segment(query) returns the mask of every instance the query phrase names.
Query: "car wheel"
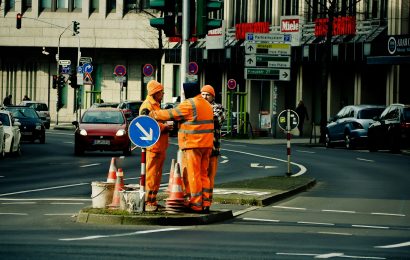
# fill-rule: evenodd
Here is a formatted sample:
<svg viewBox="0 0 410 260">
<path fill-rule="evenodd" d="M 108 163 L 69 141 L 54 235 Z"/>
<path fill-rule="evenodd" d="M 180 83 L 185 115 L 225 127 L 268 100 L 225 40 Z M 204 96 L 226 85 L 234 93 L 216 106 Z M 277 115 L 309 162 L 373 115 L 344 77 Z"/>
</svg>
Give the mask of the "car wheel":
<svg viewBox="0 0 410 260">
<path fill-rule="evenodd" d="M 22 145 L 18 144 L 18 147 L 15 153 L 14 152 L 15 156 L 21 156 L 22 155 L 21 146 Z"/>
<path fill-rule="evenodd" d="M 84 150 L 79 147 L 80 146 L 76 143 L 75 142 L 74 150 L 74 154 L 78 156 L 84 154 Z"/>
<path fill-rule="evenodd" d="M 331 144 L 331 140 L 329 134 L 330 133 L 326 133 L 325 138 L 325 147 L 328 148 L 332 148 L 333 146 L 332 142 Z"/>
<path fill-rule="evenodd" d="M 354 149 L 354 144 L 349 133 L 346 133 L 345 136 L 344 140 L 345 142 L 345 147 L 348 149 Z"/>
</svg>

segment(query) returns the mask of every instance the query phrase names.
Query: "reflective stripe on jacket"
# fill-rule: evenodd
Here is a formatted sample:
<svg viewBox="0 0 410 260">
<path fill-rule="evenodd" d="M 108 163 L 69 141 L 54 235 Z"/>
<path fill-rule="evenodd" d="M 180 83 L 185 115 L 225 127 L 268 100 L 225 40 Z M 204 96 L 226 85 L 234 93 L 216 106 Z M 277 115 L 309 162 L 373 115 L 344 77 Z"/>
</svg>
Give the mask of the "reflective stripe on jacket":
<svg viewBox="0 0 410 260">
<path fill-rule="evenodd" d="M 157 120 L 175 120 L 180 121 L 178 135 L 178 142 L 180 150 L 194 148 L 213 148 L 213 131 L 214 127 L 213 118 L 213 111 L 212 107 L 207 100 L 206 100 L 199 94 L 193 98 L 187 99 L 180 103 L 176 108 L 163 110 L 154 111 L 150 114 Z"/>
<path fill-rule="evenodd" d="M 147 148 L 147 151 L 156 152 L 164 151 L 167 149 L 168 145 L 168 139 L 169 135 L 168 134 L 165 130 L 167 129 L 165 124 L 160 121 L 158 121 L 159 126 L 161 132 L 159 140 L 153 145 Z M 142 109 L 147 109 L 151 111 L 155 111 L 160 110 L 160 104 L 156 101 L 155 101 L 153 97 L 148 95 L 145 100 L 142 104 L 139 111 L 141 115 L 141 113 Z"/>
</svg>

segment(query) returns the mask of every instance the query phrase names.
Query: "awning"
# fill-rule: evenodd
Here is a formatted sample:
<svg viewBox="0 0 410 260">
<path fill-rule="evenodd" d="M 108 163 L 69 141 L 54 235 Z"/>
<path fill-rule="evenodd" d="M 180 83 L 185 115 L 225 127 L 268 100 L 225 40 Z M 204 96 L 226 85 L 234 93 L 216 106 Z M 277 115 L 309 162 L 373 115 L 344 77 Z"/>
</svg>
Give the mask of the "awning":
<svg viewBox="0 0 410 260">
<path fill-rule="evenodd" d="M 367 64 L 377 64 L 379 65 L 384 64 L 388 64 L 392 65 L 394 64 L 398 65 L 401 64 L 410 64 L 410 56 L 373 56 L 371 57 L 367 57 Z"/>
</svg>

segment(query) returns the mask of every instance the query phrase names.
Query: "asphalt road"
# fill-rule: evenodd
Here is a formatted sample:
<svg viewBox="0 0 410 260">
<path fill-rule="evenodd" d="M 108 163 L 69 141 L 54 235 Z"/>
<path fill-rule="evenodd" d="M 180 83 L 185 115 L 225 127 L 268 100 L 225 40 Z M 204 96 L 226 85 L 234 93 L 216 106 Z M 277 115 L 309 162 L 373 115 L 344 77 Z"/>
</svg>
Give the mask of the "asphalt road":
<svg viewBox="0 0 410 260">
<path fill-rule="evenodd" d="M 292 146 L 292 160 L 299 165 L 292 165 L 292 172 L 305 174 L 316 178 L 318 183 L 314 188 L 284 201 L 238 215 L 235 219 L 226 222 L 203 226 L 170 227 L 166 226 L 106 226 L 75 223 L 74 215 L 82 208 L 91 204 L 91 182 L 106 179 L 111 157 L 122 155 L 118 153 L 87 153 L 82 157 L 73 157 L 73 137 L 69 131 L 48 131 L 46 145 L 23 143 L 23 155 L 19 158 L 7 158 L 0 163 L 0 254 L 8 259 L 111 259 L 171 258 L 178 259 L 311 259 L 318 258 L 389 259 L 410 259 L 410 193 L 408 189 L 410 161 L 408 155 L 396 155 L 382 152 L 376 153 L 338 149 L 327 150 L 320 147 Z M 216 182 L 223 182 L 274 175 L 281 176 L 286 172 L 286 147 L 282 145 L 256 145 L 223 141 L 224 149 Z M 124 168 L 126 183 L 136 183 L 139 175 L 140 156 L 137 149 L 131 156 L 119 161 L 120 166 Z M 171 159 L 176 152 L 176 145 L 171 145 L 164 172 L 168 172 Z M 163 180 L 165 186 L 169 177 L 165 174 Z"/>
</svg>

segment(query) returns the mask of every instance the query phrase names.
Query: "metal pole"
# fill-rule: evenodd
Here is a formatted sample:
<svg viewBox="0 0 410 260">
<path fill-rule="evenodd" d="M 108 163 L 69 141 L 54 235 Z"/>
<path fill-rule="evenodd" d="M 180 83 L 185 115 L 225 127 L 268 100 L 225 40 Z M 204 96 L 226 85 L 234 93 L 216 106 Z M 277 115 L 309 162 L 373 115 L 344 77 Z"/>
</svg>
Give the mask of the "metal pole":
<svg viewBox="0 0 410 260">
<path fill-rule="evenodd" d="M 181 103 L 185 98 L 184 92 L 183 88 L 183 85 L 186 81 L 186 77 L 188 68 L 187 68 L 189 61 L 189 36 L 190 32 L 189 23 L 190 18 L 189 7 L 190 1 L 188 0 L 183 0 L 182 19 L 183 19 L 182 28 L 182 36 L 181 57 L 181 61 L 180 76 L 181 82 L 180 91 Z"/>
<path fill-rule="evenodd" d="M 291 152 L 290 147 L 291 149 L 290 138 L 291 140 L 291 135 L 290 130 L 291 132 L 290 121 L 291 120 L 290 113 L 290 109 L 287 109 L 287 124 L 286 128 L 287 136 L 287 172 L 286 174 L 288 177 L 292 175 L 291 170 L 290 158 Z"/>
<path fill-rule="evenodd" d="M 139 197 L 139 201 L 138 212 L 144 212 L 145 210 L 145 187 L 146 169 L 146 150 L 145 148 L 141 148 L 141 172 L 140 181 L 139 186 L 140 184 Z"/>
</svg>

